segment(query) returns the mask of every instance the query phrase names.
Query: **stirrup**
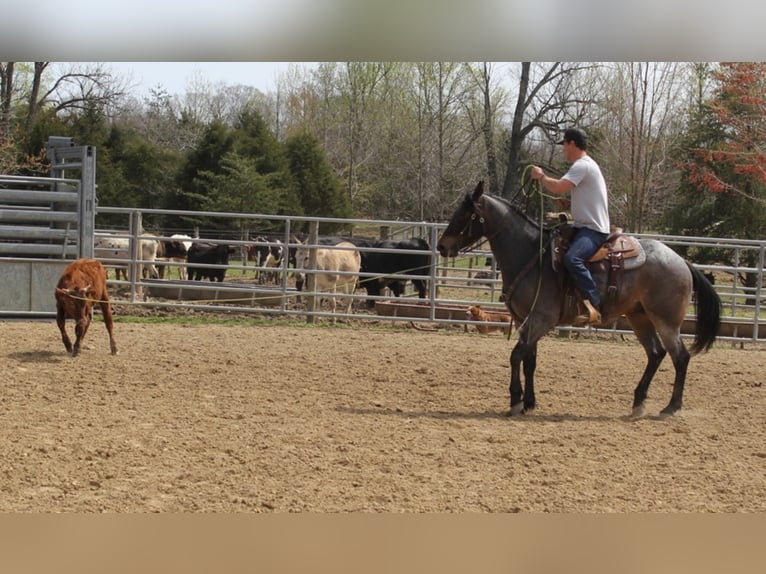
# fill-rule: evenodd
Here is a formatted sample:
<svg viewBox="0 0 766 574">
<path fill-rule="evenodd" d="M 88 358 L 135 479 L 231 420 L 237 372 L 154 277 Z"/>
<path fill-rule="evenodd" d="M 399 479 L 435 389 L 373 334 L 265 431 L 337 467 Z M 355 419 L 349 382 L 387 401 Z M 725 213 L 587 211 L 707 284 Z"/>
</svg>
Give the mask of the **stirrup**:
<svg viewBox="0 0 766 574">
<path fill-rule="evenodd" d="M 586 309 L 586 314 L 577 316 L 573 322 L 573 326 L 580 326 L 597 324 L 601 323 L 601 314 L 592 304 L 588 299 L 583 298 L 582 302 Z"/>
</svg>

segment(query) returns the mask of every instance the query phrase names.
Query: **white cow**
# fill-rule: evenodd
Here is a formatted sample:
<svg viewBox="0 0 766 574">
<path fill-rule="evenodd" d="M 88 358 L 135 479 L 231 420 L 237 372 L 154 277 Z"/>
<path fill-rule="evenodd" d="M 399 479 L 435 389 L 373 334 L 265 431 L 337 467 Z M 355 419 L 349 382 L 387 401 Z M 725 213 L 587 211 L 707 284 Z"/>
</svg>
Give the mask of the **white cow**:
<svg viewBox="0 0 766 574">
<path fill-rule="evenodd" d="M 108 266 L 113 266 L 114 262 L 107 260 L 130 260 L 130 237 L 122 235 L 109 235 L 97 232 L 94 236 L 94 258 L 99 259 Z M 158 239 L 142 238 L 140 242 L 139 258 L 143 261 L 141 265 L 142 277 L 158 278 L 159 274 L 154 264 L 157 257 L 159 243 Z M 115 268 L 116 278 L 119 279 L 121 274 L 123 278 L 127 280 L 127 265 L 119 265 Z"/>
<path fill-rule="evenodd" d="M 316 248 L 316 272 L 309 271 L 309 258 L 310 248 L 300 245 L 296 248 L 296 261 L 295 266 L 301 281 L 305 278 L 305 274 L 302 270 L 306 270 L 314 276 L 315 290 L 322 297 L 329 299 L 332 312 L 336 313 L 336 292 L 341 291 L 346 297 L 345 313 L 350 315 L 353 301 L 352 296 L 355 289 L 361 264 L 361 256 L 355 245 L 349 242 L 343 241 L 332 247 Z M 330 321 L 335 322 L 335 317 Z"/>
</svg>

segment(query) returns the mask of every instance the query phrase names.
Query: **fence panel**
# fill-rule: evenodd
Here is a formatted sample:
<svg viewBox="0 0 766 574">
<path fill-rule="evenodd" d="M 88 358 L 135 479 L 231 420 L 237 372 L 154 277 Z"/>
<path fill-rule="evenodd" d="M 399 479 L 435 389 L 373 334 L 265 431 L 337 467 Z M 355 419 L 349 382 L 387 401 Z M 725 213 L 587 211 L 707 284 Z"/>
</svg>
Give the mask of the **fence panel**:
<svg viewBox="0 0 766 574">
<path fill-rule="evenodd" d="M 324 225 L 341 223 L 352 231 L 352 235 L 363 234 L 396 238 L 416 235 L 425 238 L 431 247 L 428 297 L 419 301 L 411 290 L 401 301 L 385 294 L 374 298 L 375 308 L 366 310 L 364 303 L 369 298 L 362 289 L 349 296 L 339 296 L 339 305 L 350 297 L 354 303 L 354 311 L 349 317 L 397 322 L 414 321 L 467 326 L 477 324 L 465 317 L 466 307 L 478 303 L 490 310 L 501 310 L 502 279 L 486 243 L 469 253 L 448 261 L 438 255 L 434 245 L 445 224 L 374 220 L 336 219 L 209 212 L 194 213 L 197 219 L 209 216 L 249 220 L 256 229 L 264 221 L 282 228 L 273 234 L 289 249 L 295 249 L 294 231 L 316 224 L 320 237 Z M 204 311 L 250 313 L 305 317 L 309 320 L 333 317 L 325 309 L 306 310 L 305 297 L 320 295 L 316 292 L 297 292 L 287 258 L 282 261 L 278 281 L 268 286 L 257 284 L 256 273 L 270 269 L 259 265 L 250 266 L 245 258 L 228 263 L 226 283 L 197 282 L 191 285 L 183 282 L 136 279 L 136 285 L 123 300 L 132 304 L 190 308 Z M 766 241 L 744 241 L 715 238 L 691 238 L 637 234 L 641 237 L 660 239 L 672 247 L 716 246 L 734 252 L 756 254 L 760 267 L 713 265 L 698 265 L 701 270 L 713 272 L 720 277 L 732 277 L 732 284 L 716 282 L 716 289 L 724 301 L 721 338 L 725 340 L 763 342 L 766 338 L 762 312 L 763 266 Z M 198 230 L 180 230 L 196 234 L 199 241 L 223 242 L 246 250 L 252 239 L 243 239 L 242 233 L 222 234 L 218 233 L 200 234 Z M 744 288 L 735 278 L 745 273 L 755 273 L 758 279 L 756 287 Z M 627 321 L 617 321 L 608 331 L 630 333 Z M 103 208 L 105 213 L 122 213 L 128 222 L 133 209 Z M 167 213 L 193 215 L 186 212 L 143 210 L 145 216 Z M 581 331 L 593 328 L 560 327 L 561 331 Z M 109 280 L 112 285 L 133 285 L 134 281 L 120 282 Z M 177 299 L 164 298 L 172 289 Z M 360 251 L 376 251 L 374 248 L 359 247 Z M 407 279 L 407 275 L 393 275 L 394 278 Z M 133 294 L 144 293 L 144 300 Z"/>
<path fill-rule="evenodd" d="M 83 238 L 83 194 L 78 190 L 79 180 L 63 179 L 2 177 L 0 187 L 0 315 L 19 316 L 30 314 L 52 317 L 54 310 L 53 287 L 65 263 L 93 248 L 93 235 L 130 237 L 129 253 L 103 260 L 110 269 L 109 284 L 115 302 L 125 305 L 178 308 L 227 313 L 250 313 L 302 317 L 310 321 L 333 318 L 327 308 L 306 308 L 306 299 L 323 295 L 318 291 L 298 292 L 289 257 L 284 257 L 276 268 L 249 261 L 248 254 L 255 245 L 281 245 L 289 252 L 298 246 L 296 236 L 306 242 L 308 226 L 316 227 L 318 236 L 332 235 L 327 231 L 341 226 L 349 236 L 373 239 L 422 237 L 429 243 L 431 259 L 428 274 L 414 277 L 428 279 L 427 297 L 421 300 L 411 290 L 398 300 L 387 294 L 371 298 L 360 288 L 353 295 L 338 294 L 339 306 L 351 298 L 354 309 L 351 315 L 339 314 L 340 319 L 359 318 L 396 322 L 413 321 L 465 326 L 476 324 L 464 315 L 469 305 L 480 304 L 489 310 L 501 310 L 502 278 L 486 243 L 452 260 L 443 260 L 434 247 L 445 224 L 434 223 L 280 216 L 253 214 L 97 207 L 90 237 Z M 723 301 L 722 340 L 744 341 L 766 341 L 762 310 L 766 241 L 753 241 L 642 234 L 638 237 L 658 239 L 679 250 L 712 246 L 725 251 L 734 265 L 697 265 L 702 271 L 715 273 L 717 290 Z M 231 246 L 233 254 L 227 265 L 210 267 L 226 269 L 225 283 L 180 279 L 158 279 L 141 274 L 141 269 L 156 262 L 147 260 L 137 246 L 144 239 L 167 240 L 170 233 L 181 233 L 200 241 Z M 184 216 L 193 221 L 216 220 L 226 225 L 167 230 L 144 228 L 144 221 L 160 221 L 167 215 Z M 610 330 L 617 333 L 629 332 L 626 321 L 617 321 Z M 127 279 L 115 277 L 114 270 L 121 265 L 131 269 Z M 110 229 L 98 227 L 98 215 L 110 215 Z M 388 278 L 408 280 L 407 274 L 393 274 Z M 363 253 L 382 249 L 360 246 Z M 583 330 L 561 326 L 562 332 Z M 749 277 L 749 286 L 743 287 L 742 277 Z M 187 262 L 178 263 L 186 275 Z M 368 300 L 374 304 L 371 310 L 365 306 Z"/>
</svg>

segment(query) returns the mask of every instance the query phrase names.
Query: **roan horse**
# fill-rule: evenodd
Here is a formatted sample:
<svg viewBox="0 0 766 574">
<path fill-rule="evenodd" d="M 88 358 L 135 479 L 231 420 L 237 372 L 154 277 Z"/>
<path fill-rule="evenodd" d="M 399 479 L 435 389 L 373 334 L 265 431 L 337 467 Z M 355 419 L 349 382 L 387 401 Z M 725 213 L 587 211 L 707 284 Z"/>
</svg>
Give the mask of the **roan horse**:
<svg viewBox="0 0 766 574">
<path fill-rule="evenodd" d="M 438 250 L 443 257 L 453 257 L 486 237 L 502 273 L 505 303 L 519 328 L 518 341 L 511 352 L 510 415 L 515 415 L 535 408 L 534 378 L 538 340 L 556 325 L 571 325 L 578 312 L 564 277 L 565 270 L 556 271 L 551 263 L 552 229 L 543 229 L 504 199 L 485 193 L 482 181 L 472 193 L 468 193 L 454 213 L 438 242 Z M 594 271 L 593 275 L 602 293 L 602 325 L 608 325 L 624 314 L 646 353 L 648 361 L 634 393 L 632 416 L 642 416 L 650 383 L 665 355 L 669 353 L 675 369 L 673 392 L 669 404 L 661 411 L 661 415 L 672 415 L 682 407 L 683 390 L 690 356 L 708 350 L 716 339 L 720 326 L 721 300 L 702 273 L 661 242 L 645 239 L 639 242 L 647 256 L 644 264 L 632 270 L 623 269 L 616 293 L 606 296 L 606 271 Z M 689 352 L 680 337 L 681 327 L 693 294 L 697 313 L 695 338 Z M 520 371 L 523 364 L 525 380 L 523 393 Z"/>
</svg>

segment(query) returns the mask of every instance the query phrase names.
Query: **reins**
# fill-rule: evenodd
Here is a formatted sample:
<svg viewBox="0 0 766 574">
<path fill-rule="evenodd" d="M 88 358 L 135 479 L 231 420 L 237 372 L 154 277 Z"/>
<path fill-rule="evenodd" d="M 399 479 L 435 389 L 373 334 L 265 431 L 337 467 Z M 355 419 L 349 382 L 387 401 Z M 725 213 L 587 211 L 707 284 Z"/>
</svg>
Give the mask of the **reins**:
<svg viewBox="0 0 766 574">
<path fill-rule="evenodd" d="M 537 188 L 537 192 L 540 199 L 539 240 L 538 250 L 516 276 L 504 292 L 504 297 L 506 305 L 510 309 L 512 296 L 515 290 L 521 281 L 532 269 L 537 262 L 538 268 L 538 276 L 537 285 L 532 303 L 522 323 L 518 328 L 520 330 L 526 323 L 529 317 L 536 308 L 542 288 L 543 262 L 544 256 L 548 248 L 544 243 L 544 200 L 546 195 L 543 190 L 542 185 L 538 183 Z M 523 170 L 521 178 L 522 186 L 526 176 L 532 165 L 530 164 Z M 467 228 L 469 230 L 473 220 L 477 214 L 474 212 Z M 496 229 L 492 236 L 500 232 Z M 483 224 L 483 216 L 479 219 Z M 488 240 L 492 238 L 487 236 Z"/>
</svg>

